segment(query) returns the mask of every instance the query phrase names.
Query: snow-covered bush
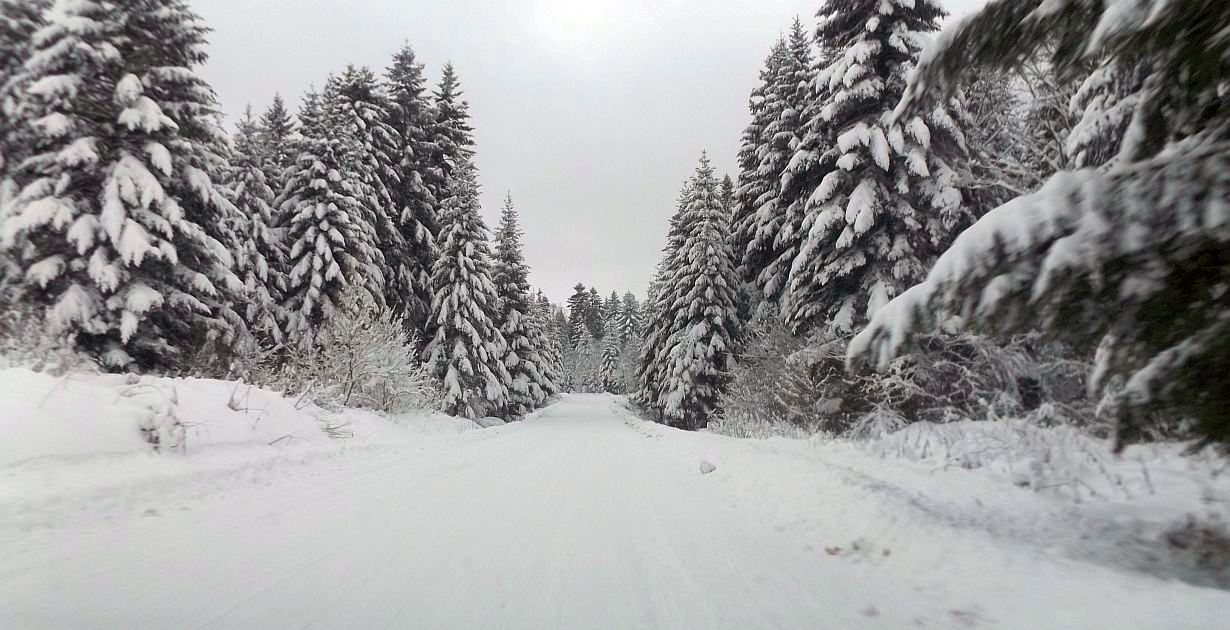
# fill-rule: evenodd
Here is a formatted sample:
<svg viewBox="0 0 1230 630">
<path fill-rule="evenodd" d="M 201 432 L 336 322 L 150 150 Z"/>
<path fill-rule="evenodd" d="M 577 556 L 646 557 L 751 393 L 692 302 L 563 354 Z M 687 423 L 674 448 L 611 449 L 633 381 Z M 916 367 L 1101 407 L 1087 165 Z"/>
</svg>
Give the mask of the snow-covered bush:
<svg viewBox="0 0 1230 630">
<path fill-rule="evenodd" d="M 719 432 L 735 435 L 814 433 L 870 438 L 890 433 L 915 422 L 943 423 L 1017 417 L 1037 426 L 1072 425 L 1104 436 L 1109 428 L 1091 424 L 1096 416 L 1093 402 L 1086 398 L 1085 378 L 1091 363 L 1060 344 L 1045 341 L 1035 333 L 1002 340 L 982 336 L 934 334 L 921 337 L 916 351 L 892 361 L 886 370 L 848 373 L 844 369 L 845 339 L 816 343 L 790 334 L 783 324 L 766 323 L 732 372 L 733 380 L 722 401 L 723 417 Z M 781 431 L 768 429 L 779 424 Z"/>
<path fill-rule="evenodd" d="M 284 356 L 268 355 L 267 361 L 281 363 L 258 379 L 289 393 L 297 393 L 323 406 L 365 407 L 387 412 L 434 408 L 439 396 L 433 380 L 425 367 L 416 357 L 417 342 L 407 338 L 400 318 L 388 308 L 377 307 L 365 289 L 354 287 L 343 294 L 342 306 L 317 334 L 317 343 L 309 346 L 292 345 L 286 348 Z"/>
<path fill-rule="evenodd" d="M 0 288 L 0 369 L 22 367 L 41 372 L 58 375 L 73 372 L 96 372 L 99 366 L 90 358 L 77 350 L 76 342 L 70 334 L 62 334 L 46 327 L 46 315 L 37 307 L 12 300 L 5 289 Z"/>
<path fill-rule="evenodd" d="M 805 339 L 791 333 L 786 326 L 774 318 L 757 324 L 745 351 L 737 356 L 737 364 L 730 370 L 731 382 L 720 400 L 721 416 L 709 426 L 716 432 L 737 437 L 767 437 L 773 435 L 803 437 L 821 431 L 824 424 L 826 393 L 821 383 L 806 366 L 789 359 L 805 347 Z"/>
</svg>

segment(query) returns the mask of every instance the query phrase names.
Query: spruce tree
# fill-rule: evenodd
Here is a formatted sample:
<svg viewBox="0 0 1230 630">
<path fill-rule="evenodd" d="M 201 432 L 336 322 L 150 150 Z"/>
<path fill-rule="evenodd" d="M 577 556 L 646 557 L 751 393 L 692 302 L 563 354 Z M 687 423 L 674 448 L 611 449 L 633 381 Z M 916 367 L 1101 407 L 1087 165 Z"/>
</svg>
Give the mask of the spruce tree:
<svg viewBox="0 0 1230 630">
<path fill-rule="evenodd" d="M 402 233 L 394 221 L 399 218 L 390 192 L 400 186 L 400 161 L 398 133 L 390 126 L 386 100 L 371 69 L 351 65 L 340 75 L 330 82 L 325 95 L 338 120 L 337 132 L 346 136 L 344 165 L 362 185 L 354 191 L 361 204 L 367 222 L 374 230 L 378 253 L 375 259 L 384 280 L 382 301 L 399 315 L 405 311 L 405 298 L 414 295 L 411 271 L 412 262 Z"/>
<path fill-rule="evenodd" d="M 727 380 L 727 366 L 739 334 L 740 322 L 737 314 L 735 289 L 737 278 L 727 238 L 729 218 L 721 201 L 719 186 L 707 157 L 702 154 L 687 203 L 680 216 L 681 244 L 672 257 L 666 273 L 664 293 L 674 296 L 666 318 L 669 334 L 653 360 L 659 365 L 660 382 L 657 400 L 664 416 L 677 426 L 690 429 L 704 428 L 717 409 L 718 398 Z"/>
<path fill-rule="evenodd" d="M 50 326 L 76 335 L 78 343 L 108 366 L 156 368 L 180 365 L 186 349 L 223 350 L 246 338 L 246 327 L 232 305 L 242 299 L 243 284 L 232 270 L 235 238 L 229 229 L 237 211 L 219 184 L 225 176 L 227 146 L 212 90 L 195 72 L 204 61 L 207 28 L 182 0 L 156 0 L 122 4 L 86 0 L 59 5 L 57 18 L 37 31 L 35 52 L 25 63 L 24 103 L 35 139 L 29 156 L 14 174 L 22 190 L 9 206 L 0 235 L 0 248 L 11 253 L 23 275 L 22 298 L 47 307 Z"/>
<path fill-rule="evenodd" d="M 590 294 L 583 283 L 578 283 L 574 288 L 574 294 L 568 298 L 568 326 L 570 347 L 576 347 L 580 339 L 581 330 L 588 328 L 588 319 L 591 309 Z"/>
<path fill-rule="evenodd" d="M 440 228 L 436 209 L 439 203 L 429 188 L 434 114 L 431 103 L 425 93 L 424 66 L 416 60 L 415 51 L 406 44 L 394 57 L 392 65 L 387 69 L 385 82 L 389 97 L 390 124 L 397 133 L 399 183 L 390 190 L 399 228 L 409 254 L 405 261 L 411 293 L 402 297 L 406 327 L 426 340 L 430 334 L 427 325 L 431 302 L 431 274 L 436 257 L 435 236 Z"/>
<path fill-rule="evenodd" d="M 22 65 L 32 54 L 33 35 L 45 25 L 49 0 L 0 0 L 0 224 L 4 224 L 7 202 L 18 194 L 15 169 L 26 157 L 34 139 L 34 132 L 28 121 L 29 110 L 23 97 L 28 77 Z M 3 292 L 7 283 L 11 282 L 19 267 L 10 255 L 0 250 L 0 298 L 5 298 Z"/>
<path fill-rule="evenodd" d="M 470 162 L 473 154 L 473 130 L 469 123 L 469 106 L 463 95 L 455 69 L 450 61 L 444 66 L 440 83 L 433 93 L 433 109 L 434 117 L 430 131 L 430 155 L 427 173 L 427 188 L 436 200 L 442 200 L 449 195 L 448 184 L 454 170 Z"/>
<path fill-rule="evenodd" d="M 312 344 L 322 321 L 332 316 L 343 303 L 343 295 L 349 285 L 361 286 L 381 305 L 384 293 L 384 281 L 379 263 L 375 230 L 367 221 L 368 213 L 360 194 L 364 185 L 349 161 L 354 152 L 346 135 L 339 132 L 341 124 L 320 94 L 310 91 L 305 97 L 299 116 L 301 128 L 296 145 L 298 156 L 296 166 L 288 170 L 289 179 L 277 202 L 287 253 L 287 284 L 282 306 L 286 310 L 288 338 L 301 345 Z"/>
<path fill-rule="evenodd" d="M 839 52 L 834 61 L 818 73 L 814 93 L 822 97 L 818 118 L 836 141 L 821 147 L 819 155 L 810 146 L 801 150 L 795 161 L 813 165 L 806 178 L 818 184 L 805 196 L 807 236 L 792 264 L 782 313 L 797 331 L 819 328 L 835 334 L 852 330 L 893 297 L 922 278 L 940 250 L 948 245 L 966 219 L 955 163 L 967 159 L 958 101 L 890 125 L 882 121 L 902 94 L 926 33 L 935 31 L 944 12 L 937 0 L 834 0 L 820 8 L 816 39 Z"/>
<path fill-rule="evenodd" d="M 1108 2 L 1097 0 L 993 2 L 952 29 L 923 57 L 893 117 L 906 120 L 953 95 L 964 75 L 978 68 L 1003 69 L 1034 55 L 1046 55 L 1060 79 L 1080 75 L 1092 56 L 1110 63 L 1139 64 L 1142 73 L 1132 116 L 1109 166 L 1057 173 L 1040 190 L 1017 198 L 987 214 L 965 231 L 935 264 L 925 281 L 897 297 L 849 345 L 851 365 L 867 361 L 882 366 L 906 349 L 912 338 L 942 322 L 1002 334 L 1037 327 L 1098 351 L 1090 388 L 1096 392 L 1117 381 L 1100 405 L 1100 413 L 1118 423 L 1118 447 L 1146 436 L 1157 424 L 1176 417 L 1194 418 L 1204 441 L 1230 443 L 1230 269 L 1226 254 L 1230 249 L 1230 109 L 1224 96 L 1230 73 L 1230 10 L 1223 0 Z"/>
<path fill-rule="evenodd" d="M 750 237 L 738 262 L 747 281 L 755 286 L 762 299 L 769 304 L 778 304 L 787 287 L 790 269 L 803 241 L 804 205 L 809 192 L 790 184 L 789 172 L 798 166 L 794 161 L 809 132 L 806 115 L 814 110 L 812 40 L 796 17 L 792 26 L 772 83 L 766 93 L 764 109 L 769 119 L 764 129 L 764 145 L 759 154 L 758 175 L 765 180 L 763 192 L 755 201 L 755 215 L 751 226 L 740 226 L 740 232 Z"/>
<path fill-rule="evenodd" d="M 776 190 L 779 184 L 773 173 L 761 170 L 761 156 L 768 152 L 769 142 L 766 129 L 779 115 L 776 99 L 773 109 L 768 106 L 769 95 L 774 91 L 780 68 L 785 62 L 787 51 L 785 39 L 781 38 L 774 45 L 760 73 L 760 82 L 750 94 L 748 107 L 751 120 L 742 135 L 737 160 L 739 168 L 738 183 L 735 193 L 731 235 L 732 248 L 740 263 L 740 273 L 747 284 L 755 283 L 758 273 L 767 263 L 760 260 L 761 253 L 749 251 L 753 244 L 765 240 L 756 233 L 761 221 L 756 215 L 765 194 Z M 746 256 L 749 262 L 742 263 Z"/>
<path fill-rule="evenodd" d="M 533 314 L 528 277 L 528 266 L 524 260 L 521 243 L 522 233 L 519 225 L 517 212 L 509 192 L 506 198 L 496 235 L 493 279 L 500 302 L 500 313 L 496 322 L 509 348 L 503 361 L 511 378 L 509 387 L 507 412 L 511 416 L 522 416 L 544 404 L 548 397 L 558 392 L 557 385 L 551 380 L 545 354 L 546 334 Z"/>
<path fill-rule="evenodd" d="M 274 193 L 266 180 L 261 142 L 262 130 L 249 105 L 238 125 L 231 157 L 231 186 L 234 203 L 238 210 L 234 228 L 238 241 L 238 249 L 234 252 L 237 271 L 243 281 L 247 296 L 242 314 L 250 330 L 277 342 L 282 340 L 278 311 L 285 285 L 285 253 L 275 229 Z"/>
<path fill-rule="evenodd" d="M 684 218 L 685 211 L 692 201 L 695 178 L 690 176 L 685 182 L 679 194 L 675 212 L 670 219 L 666 245 L 649 286 L 648 297 L 644 305 L 641 353 L 636 374 L 636 393 L 634 397 L 639 403 L 657 411 L 659 420 L 664 420 L 660 398 L 665 368 L 658 357 L 665 351 L 674 329 L 675 313 L 677 307 L 673 281 L 675 260 L 683 245 L 686 237 Z"/>
<path fill-rule="evenodd" d="M 443 410 L 458 417 L 477 418 L 502 411 L 508 402 L 508 384 L 511 379 L 504 363 L 508 351 L 506 342 L 495 321 L 499 317 L 500 300 L 493 280 L 487 230 L 479 213 L 479 188 L 473 167 L 464 162 L 453 173 L 448 188 L 453 192 L 445 200 L 437 246 L 440 254 L 433 270 L 432 324 L 436 333 L 425 349 L 429 366 L 444 385 Z"/>
<path fill-rule="evenodd" d="M 275 195 L 280 195 L 289 176 L 287 170 L 296 165 L 296 127 L 295 122 L 280 94 L 275 94 L 270 105 L 261 116 L 259 127 L 259 139 L 265 164 L 267 180 Z"/>
</svg>

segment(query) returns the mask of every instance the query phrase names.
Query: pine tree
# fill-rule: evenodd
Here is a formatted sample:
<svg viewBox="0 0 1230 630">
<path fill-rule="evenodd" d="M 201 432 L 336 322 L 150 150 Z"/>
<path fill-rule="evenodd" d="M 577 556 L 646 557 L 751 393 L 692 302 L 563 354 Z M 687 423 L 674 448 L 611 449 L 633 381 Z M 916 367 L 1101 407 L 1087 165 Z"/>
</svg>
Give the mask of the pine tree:
<svg viewBox="0 0 1230 630">
<path fill-rule="evenodd" d="M 242 298 L 242 283 L 232 270 L 235 238 L 229 230 L 237 211 L 218 184 L 225 175 L 226 133 L 220 128 L 213 91 L 194 71 L 205 61 L 205 27 L 182 0 L 157 0 L 123 5 L 85 0 L 59 5 L 57 19 L 38 30 L 35 53 L 26 61 L 23 72 L 28 80 L 23 103 L 37 135 L 30 156 L 15 172 L 22 190 L 9 206 L 0 235 L 0 249 L 11 252 L 23 274 L 23 298 L 47 306 L 52 327 L 75 334 L 79 344 L 113 368 L 135 365 L 150 368 L 174 366 L 189 347 L 217 352 L 247 338 L 243 321 L 231 306 Z"/>
<path fill-rule="evenodd" d="M 424 66 L 416 61 L 415 51 L 406 44 L 395 56 L 386 73 L 386 84 L 389 95 L 390 123 L 397 133 L 399 152 L 398 170 L 401 181 L 391 191 L 400 230 L 409 254 L 405 262 L 412 293 L 402 297 L 406 327 L 426 339 L 431 335 L 427 325 L 431 301 L 431 273 L 436 258 L 435 235 L 440 228 L 436 209 L 439 203 L 429 188 L 434 114 L 430 101 L 425 94 Z"/>
<path fill-rule="evenodd" d="M 574 294 L 567 300 L 569 316 L 568 324 L 570 347 L 576 347 L 580 339 L 581 330 L 587 329 L 588 325 L 587 319 L 591 310 L 590 295 L 584 284 L 578 283 L 574 288 Z"/>
<path fill-rule="evenodd" d="M 27 121 L 22 110 L 22 96 L 28 76 L 22 66 L 32 53 L 34 34 L 46 24 L 46 13 L 50 4 L 49 0 L 0 0 L 0 54 L 0 102 L 0 181 L 4 181 L 9 170 L 15 168 L 25 156 L 23 150 L 31 140 Z"/>
<path fill-rule="evenodd" d="M 491 261 L 486 228 L 479 213 L 479 194 L 477 177 L 472 166 L 464 162 L 453 173 L 449 186 L 452 193 L 445 200 L 437 246 L 440 254 L 433 271 L 432 323 L 436 334 L 426 347 L 429 366 L 444 385 L 443 409 L 457 417 L 476 418 L 503 410 L 508 401 L 508 384 L 511 379 L 503 361 L 507 354 L 507 344 L 495 321 L 499 314 L 500 301 L 492 276 Z"/>
<path fill-rule="evenodd" d="M 513 416 L 522 416 L 543 405 L 548 397 L 558 392 L 558 386 L 551 380 L 544 352 L 546 334 L 533 316 L 527 265 L 522 252 L 521 239 L 523 235 L 519 225 L 517 213 L 510 192 L 506 197 L 495 239 L 496 249 L 494 260 L 493 280 L 500 302 L 500 315 L 496 322 L 508 346 L 508 352 L 503 361 L 511 377 L 508 396 L 508 413 Z"/>
<path fill-rule="evenodd" d="M 612 333 L 607 335 L 603 342 L 603 349 L 599 377 L 602 392 L 617 394 L 622 393 L 622 380 L 620 374 L 620 364 L 621 354 L 617 335 Z"/>
<path fill-rule="evenodd" d="M 605 305 L 600 293 L 596 287 L 591 287 L 589 291 L 589 296 L 587 308 L 585 316 L 585 320 L 591 334 L 595 340 L 601 340 L 605 335 Z"/>
<path fill-rule="evenodd" d="M 281 96 L 275 93 L 271 104 L 261 116 L 259 127 L 260 132 L 259 141 L 266 167 L 266 178 L 275 195 L 281 194 L 289 175 L 287 171 L 296 164 L 296 125 Z"/>
<path fill-rule="evenodd" d="M 659 356 L 666 348 L 674 329 L 674 316 L 676 308 L 676 296 L 673 283 L 673 266 L 686 238 L 684 218 L 686 210 L 692 202 L 694 177 L 689 177 L 681 189 L 674 213 L 670 219 L 666 245 L 649 286 L 648 297 L 644 305 L 641 353 L 636 373 L 637 390 L 633 399 L 647 407 L 657 410 L 659 420 L 663 420 L 660 396 L 664 372 Z"/>
<path fill-rule="evenodd" d="M 746 281 L 753 285 L 766 303 L 777 304 L 788 287 L 790 267 L 797 256 L 804 238 L 804 207 L 809 192 L 792 181 L 791 172 L 799 167 L 794 160 L 814 130 L 807 117 L 815 111 L 812 42 L 797 17 L 792 25 L 771 85 L 767 91 L 764 108 L 768 121 L 764 128 L 764 144 L 759 153 L 758 177 L 764 180 L 763 191 L 755 201 L 755 215 L 750 228 L 746 223 L 738 229 L 749 238 L 738 262 Z"/>
<path fill-rule="evenodd" d="M 1131 118 L 1109 167 L 1058 173 L 1036 192 L 1015 199 L 985 215 L 941 256 L 924 282 L 892 300 L 850 344 L 849 363 L 883 365 L 904 350 L 914 336 L 941 321 L 999 333 L 1037 327 L 1099 351 L 1090 389 L 1100 391 L 1116 376 L 1120 383 L 1099 406 L 1101 413 L 1118 422 L 1118 447 L 1142 438 L 1150 428 L 1173 417 L 1195 418 L 1204 441 L 1230 442 L 1230 276 L 1226 253 L 1230 248 L 1230 108 L 1225 100 L 1226 77 L 1230 75 L 1230 6 L 1221 0 L 1106 2 L 1099 0 L 993 2 L 955 27 L 922 59 L 894 116 L 902 119 L 929 108 L 954 92 L 963 75 L 976 68 L 1002 69 L 1034 54 L 1047 54 L 1061 79 L 1079 74 L 1091 56 L 1112 63 L 1139 63 L 1144 72 Z"/>
<path fill-rule="evenodd" d="M 275 230 L 274 194 L 266 181 L 261 142 L 262 130 L 249 105 L 238 125 L 231 161 L 231 185 L 234 203 L 238 210 L 234 231 L 238 239 L 238 248 L 235 252 L 236 269 L 243 281 L 247 296 L 247 300 L 242 313 L 250 331 L 269 337 L 274 343 L 283 340 L 277 309 L 285 289 L 285 253 Z"/>
<path fill-rule="evenodd" d="M 642 321 L 642 306 L 633 292 L 625 292 L 620 309 L 620 316 L 618 325 L 619 337 L 621 345 L 627 344 L 630 340 L 639 339 L 641 335 Z"/>
<path fill-rule="evenodd" d="M 923 277 L 938 252 L 950 243 L 966 218 L 953 162 L 966 159 L 966 150 L 960 120 L 964 115 L 957 102 L 888 126 L 881 119 L 901 95 L 925 33 L 935 31 L 944 12 L 936 0 L 832 0 L 820 10 L 816 38 L 842 53 L 817 75 L 815 93 L 823 97 L 818 117 L 837 141 L 817 155 L 808 146 L 794 159 L 814 164 L 808 178 L 819 183 L 805 198 L 808 234 L 792 264 L 782 313 L 797 331 L 821 327 L 831 333 L 846 332 L 868 319 L 880 306 Z"/>
<path fill-rule="evenodd" d="M 22 65 L 31 55 L 33 45 L 32 36 L 45 25 L 49 0 L 0 0 L 0 225 L 4 224 L 6 208 L 10 199 L 16 196 L 18 186 L 14 178 L 17 166 L 27 157 L 28 149 L 34 142 L 34 133 L 28 121 L 29 109 L 22 98 L 28 78 Z M 4 252 L 0 251 L 0 293 L 19 271 L 15 260 Z M 8 297 L 1 293 L 0 298 Z"/>
<path fill-rule="evenodd" d="M 400 184 L 400 156 L 398 134 L 389 124 L 387 104 L 371 69 L 351 65 L 340 75 L 330 82 L 325 96 L 338 120 L 337 131 L 347 137 L 343 164 L 362 185 L 353 192 L 363 208 L 365 222 L 374 229 L 378 253 L 374 258 L 384 279 L 382 300 L 396 313 L 404 313 L 406 297 L 414 295 L 414 282 L 411 276 L 412 258 L 402 234 L 395 222 L 399 217 L 391 194 Z"/>
<path fill-rule="evenodd" d="M 659 374 L 657 404 L 672 424 L 691 429 L 703 428 L 717 408 L 718 398 L 725 384 L 727 365 L 739 334 L 740 323 L 736 309 L 735 287 L 737 278 L 727 238 L 729 217 L 721 201 L 719 186 L 707 157 L 702 155 L 689 195 L 678 221 L 682 238 L 665 271 L 663 293 L 672 297 L 667 310 L 658 315 L 664 320 L 657 325 L 666 331 L 666 339 L 653 358 Z"/>
<path fill-rule="evenodd" d="M 302 345 L 314 343 L 314 337 L 322 322 L 336 313 L 347 287 L 352 284 L 363 286 L 378 304 L 383 301 L 384 281 L 379 265 L 375 230 L 367 221 L 367 211 L 358 193 L 364 185 L 347 161 L 355 152 L 348 144 L 351 140 L 337 130 L 340 125 L 320 94 L 310 91 L 305 97 L 299 116 L 301 128 L 297 144 L 297 165 L 288 171 L 289 179 L 277 201 L 287 252 L 287 287 L 283 302 L 287 318 L 287 333 L 291 340 Z"/>
<path fill-rule="evenodd" d="M 775 43 L 760 73 L 760 84 L 754 88 L 749 99 L 749 110 L 751 120 L 743 133 L 738 154 L 739 180 L 735 195 L 735 210 L 732 222 L 731 240 L 732 248 L 740 262 L 740 272 L 745 282 L 750 284 L 755 283 L 758 273 L 768 262 L 761 262 L 759 250 L 754 252 L 749 250 L 753 244 L 763 241 L 765 237 L 758 237 L 757 230 L 761 222 L 757 216 L 761 197 L 779 185 L 772 172 L 761 172 L 761 155 L 766 154 L 769 146 L 766 129 L 779 113 L 776 108 L 770 109 L 768 103 L 769 94 L 773 92 L 780 67 L 784 64 L 787 53 L 786 43 L 783 37 Z M 748 263 L 742 262 L 746 256 Z"/>
<path fill-rule="evenodd" d="M 474 142 L 469 121 L 469 106 L 463 95 L 454 67 L 450 62 L 445 64 L 439 85 L 433 93 L 433 108 L 434 118 L 430 132 L 430 155 L 427 183 L 428 190 L 438 201 L 448 197 L 448 183 L 454 170 L 472 159 Z"/>
</svg>

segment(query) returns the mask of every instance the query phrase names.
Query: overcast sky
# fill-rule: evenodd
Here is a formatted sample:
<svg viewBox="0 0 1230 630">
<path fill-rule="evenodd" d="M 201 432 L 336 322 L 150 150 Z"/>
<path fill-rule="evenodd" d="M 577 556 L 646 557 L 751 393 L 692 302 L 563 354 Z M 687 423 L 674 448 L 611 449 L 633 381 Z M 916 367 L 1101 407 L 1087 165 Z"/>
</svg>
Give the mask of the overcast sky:
<svg viewBox="0 0 1230 630">
<path fill-rule="evenodd" d="M 204 71 L 232 118 L 248 103 L 262 111 L 277 91 L 295 108 L 305 88 L 350 63 L 369 66 L 381 73 L 403 41 L 412 43 L 434 82 L 444 61 L 454 62 L 471 108 L 483 194 L 484 217 L 493 229 L 505 191 L 511 191 L 521 216 L 532 283 L 546 291 L 554 302 L 563 302 L 578 281 L 604 293 L 631 290 L 643 296 L 665 240 L 665 231 L 681 182 L 690 174 L 702 149 L 708 150 L 718 170 L 734 177 L 739 134 L 747 121 L 747 98 L 771 44 L 798 14 L 811 29 L 820 0 L 362 0 L 195 0 L 193 5 L 213 29 L 210 63 Z M 963 14 L 986 0 L 948 0 L 953 15 Z"/>
</svg>

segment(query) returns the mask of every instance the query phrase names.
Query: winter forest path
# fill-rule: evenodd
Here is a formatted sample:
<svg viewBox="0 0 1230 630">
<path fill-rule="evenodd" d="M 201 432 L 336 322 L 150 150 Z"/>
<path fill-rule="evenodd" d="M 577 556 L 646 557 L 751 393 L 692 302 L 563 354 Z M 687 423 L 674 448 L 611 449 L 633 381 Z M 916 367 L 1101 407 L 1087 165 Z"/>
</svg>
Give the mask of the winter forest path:
<svg viewBox="0 0 1230 630">
<path fill-rule="evenodd" d="M 466 435 L 438 446 L 410 445 L 383 458 L 330 461 L 291 476 L 153 503 L 149 509 L 61 523 L 21 539 L 0 535 L 0 627 L 331 628 L 787 628 L 902 627 L 939 612 L 906 585 L 875 579 L 818 553 L 805 553 L 796 543 L 724 500 L 693 459 L 641 432 L 611 397 L 572 395 L 528 421 Z M 869 607 L 892 602 L 893 617 Z"/>
</svg>

